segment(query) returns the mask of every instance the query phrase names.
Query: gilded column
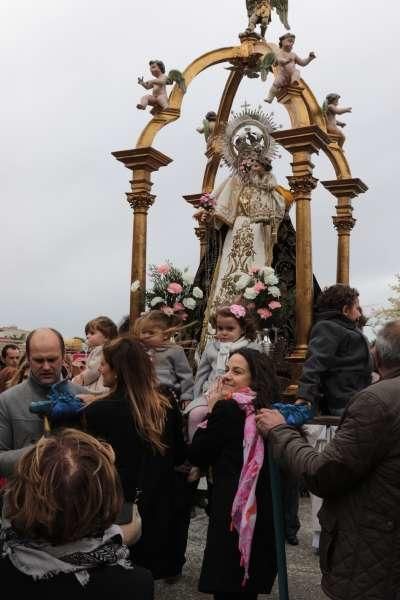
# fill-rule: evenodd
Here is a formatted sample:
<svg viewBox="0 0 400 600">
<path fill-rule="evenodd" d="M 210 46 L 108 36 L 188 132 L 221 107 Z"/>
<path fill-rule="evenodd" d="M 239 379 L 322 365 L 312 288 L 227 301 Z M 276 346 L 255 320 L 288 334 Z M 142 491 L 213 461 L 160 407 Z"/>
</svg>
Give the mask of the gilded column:
<svg viewBox="0 0 400 600">
<path fill-rule="evenodd" d="M 336 282 L 349 285 L 350 279 L 350 237 L 356 221 L 353 217 L 353 212 L 352 199 L 365 192 L 369 188 L 359 179 L 355 179 L 348 178 L 322 182 L 321 184 L 337 198 L 336 213 L 333 217 L 333 222 L 338 234 L 337 257 L 337 265 Z"/>
<path fill-rule="evenodd" d="M 134 172 L 131 182 L 131 191 L 127 193 L 127 199 L 133 210 L 132 260 L 131 265 L 130 315 L 130 325 L 132 329 L 135 320 L 144 309 L 145 300 L 147 254 L 147 216 L 149 208 L 154 202 L 155 196 L 151 194 L 151 173 L 158 170 L 161 166 L 165 166 L 171 162 L 170 158 L 151 147 L 114 152 L 113 156 Z M 139 288 L 132 288 L 132 283 L 139 281 Z"/>
<path fill-rule="evenodd" d="M 200 244 L 200 260 L 202 259 L 206 251 L 207 243 L 207 228 L 208 226 L 206 222 L 197 218 L 200 216 L 196 212 L 193 217 L 196 220 L 197 226 L 194 228 L 196 236 L 199 240 Z M 203 193 L 197 193 L 199 194 L 184 195 L 183 197 L 187 203 L 194 207 L 197 211 L 200 207 L 199 201 Z"/>
<path fill-rule="evenodd" d="M 273 138 L 293 155 L 292 174 L 288 179 L 296 205 L 296 346 L 290 358 L 295 363 L 301 363 L 305 358 L 307 352 L 309 332 L 311 328 L 313 316 L 313 274 L 312 251 L 311 206 L 311 194 L 318 182 L 313 176 L 314 165 L 311 161 L 311 156 L 329 143 L 329 138 L 319 126 L 313 125 L 287 130 L 281 130 L 273 133 Z"/>
<path fill-rule="evenodd" d="M 287 177 L 293 194 L 296 207 L 296 347 L 292 357 L 298 359 L 304 359 L 307 351 L 309 332 L 312 326 L 313 312 L 313 274 L 312 251 L 311 208 L 311 193 L 319 181 L 312 176 L 313 165 L 308 158 L 298 161 L 294 154 L 293 170 L 299 172 L 295 175 Z"/>
</svg>

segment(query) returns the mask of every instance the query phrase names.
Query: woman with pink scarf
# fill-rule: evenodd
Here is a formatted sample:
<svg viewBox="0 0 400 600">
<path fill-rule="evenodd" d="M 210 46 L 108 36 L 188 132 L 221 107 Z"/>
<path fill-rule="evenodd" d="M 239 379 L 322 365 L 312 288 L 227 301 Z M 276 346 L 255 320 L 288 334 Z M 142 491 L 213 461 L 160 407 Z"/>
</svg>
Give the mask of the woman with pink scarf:
<svg viewBox="0 0 400 600">
<path fill-rule="evenodd" d="M 226 372 L 209 393 L 209 413 L 196 432 L 189 452 L 189 461 L 202 469 L 212 468 L 213 486 L 210 507 L 210 518 L 206 545 L 199 584 L 199 591 L 213 595 L 215 600 L 257 600 L 259 594 L 270 594 L 277 573 L 271 490 L 267 454 L 265 443 L 257 431 L 255 423 L 255 414 L 259 409 L 270 406 L 279 400 L 278 383 L 271 363 L 267 356 L 249 348 L 242 348 L 235 351 L 229 359 Z"/>
</svg>

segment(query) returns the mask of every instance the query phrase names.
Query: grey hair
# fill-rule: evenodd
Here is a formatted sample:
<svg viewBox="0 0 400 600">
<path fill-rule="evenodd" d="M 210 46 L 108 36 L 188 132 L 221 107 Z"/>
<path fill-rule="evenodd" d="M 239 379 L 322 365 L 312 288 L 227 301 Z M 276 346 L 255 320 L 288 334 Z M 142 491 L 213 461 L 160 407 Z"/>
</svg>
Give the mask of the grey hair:
<svg viewBox="0 0 400 600">
<path fill-rule="evenodd" d="M 400 366 L 400 319 L 387 322 L 377 334 L 375 346 L 379 361 L 384 368 L 392 368 Z"/>
</svg>

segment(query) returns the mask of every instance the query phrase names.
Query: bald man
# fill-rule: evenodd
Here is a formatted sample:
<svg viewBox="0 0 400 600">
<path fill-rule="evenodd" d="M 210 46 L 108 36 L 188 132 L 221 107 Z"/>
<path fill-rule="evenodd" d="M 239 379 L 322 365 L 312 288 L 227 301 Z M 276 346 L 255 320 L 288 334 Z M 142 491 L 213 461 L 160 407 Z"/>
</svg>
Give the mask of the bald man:
<svg viewBox="0 0 400 600">
<path fill-rule="evenodd" d="M 64 341 L 60 333 L 52 329 L 37 329 L 30 333 L 26 341 L 26 353 L 30 371 L 29 377 L 20 384 L 0 394 L 0 476 L 10 477 L 16 463 L 26 450 L 43 435 L 43 419 L 29 410 L 32 401 L 46 400 L 52 384 L 62 381 L 62 367 L 65 351 Z M 85 388 L 66 381 L 67 390 L 74 394 L 85 392 Z"/>
</svg>

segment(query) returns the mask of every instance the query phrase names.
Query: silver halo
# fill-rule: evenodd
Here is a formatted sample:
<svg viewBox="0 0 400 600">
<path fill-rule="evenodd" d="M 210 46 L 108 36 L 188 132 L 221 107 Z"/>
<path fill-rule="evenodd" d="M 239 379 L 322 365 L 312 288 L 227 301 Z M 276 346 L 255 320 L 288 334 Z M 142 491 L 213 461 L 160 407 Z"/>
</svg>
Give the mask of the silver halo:
<svg viewBox="0 0 400 600">
<path fill-rule="evenodd" d="M 232 112 L 233 118 L 227 125 L 224 133 L 222 137 L 222 153 L 225 164 L 236 174 L 243 156 L 252 154 L 271 161 L 279 156 L 278 145 L 271 135 L 271 133 L 279 128 L 273 118 L 272 114 L 264 113 L 260 107 L 256 109 L 244 110 L 238 113 Z"/>
</svg>

